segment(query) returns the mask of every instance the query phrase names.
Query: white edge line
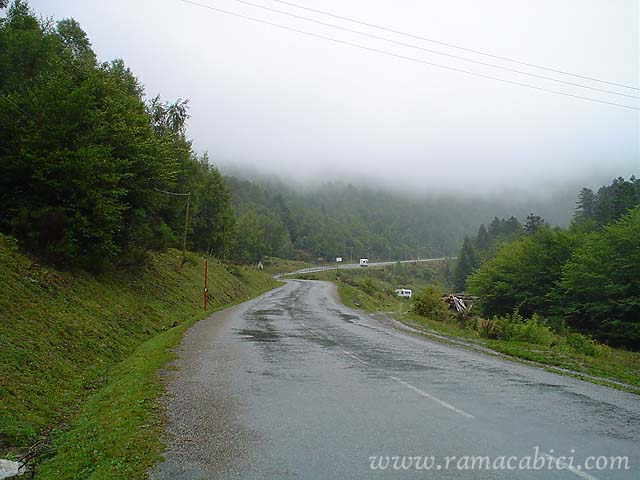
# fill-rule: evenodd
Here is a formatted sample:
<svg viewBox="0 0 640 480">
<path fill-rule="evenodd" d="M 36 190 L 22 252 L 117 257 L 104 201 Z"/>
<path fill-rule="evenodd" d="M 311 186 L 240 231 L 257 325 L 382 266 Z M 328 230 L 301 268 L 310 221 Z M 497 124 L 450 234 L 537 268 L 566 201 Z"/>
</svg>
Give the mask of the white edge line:
<svg viewBox="0 0 640 480">
<path fill-rule="evenodd" d="M 450 404 L 408 383 L 394 376 L 390 376 L 390 378 L 399 383 L 421 395 L 439 404 L 444 407 L 453 411 L 460 415 L 470 419 L 474 419 L 474 416 L 462 410 L 457 408 Z"/>
<path fill-rule="evenodd" d="M 344 354 L 345 354 L 353 358 L 359 362 L 365 365 L 369 365 L 367 364 L 369 363 L 361 359 L 355 355 L 345 350 L 342 350 Z"/>
</svg>

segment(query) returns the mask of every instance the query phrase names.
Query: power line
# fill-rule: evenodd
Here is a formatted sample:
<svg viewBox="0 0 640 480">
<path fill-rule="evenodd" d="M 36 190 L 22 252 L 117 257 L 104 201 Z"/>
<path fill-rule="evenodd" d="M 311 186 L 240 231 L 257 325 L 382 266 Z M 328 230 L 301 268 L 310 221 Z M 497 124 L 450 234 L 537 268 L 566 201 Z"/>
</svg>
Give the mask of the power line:
<svg viewBox="0 0 640 480">
<path fill-rule="evenodd" d="M 183 193 L 171 192 L 159 189 L 154 187 L 154 191 L 155 189 L 156 191 L 170 195 L 179 196 L 189 196 L 191 195 L 190 191 L 189 193 Z"/>
<path fill-rule="evenodd" d="M 593 81 L 640 91 L 639 87 L 632 86 L 600 79 L 593 77 L 573 73 L 557 69 L 551 68 L 506 57 L 484 52 L 437 40 L 412 34 L 389 28 L 369 23 L 311 8 L 282 0 L 272 0 L 272 1 L 328 16 L 366 26 L 417 39 L 473 53 L 526 66 L 575 77 Z"/>
<path fill-rule="evenodd" d="M 25 116 L 29 117 L 45 129 L 51 132 L 54 132 L 52 128 L 48 125 L 42 122 L 42 120 L 37 118 L 22 108 L 7 95 L 0 92 L 0 96 L 4 99 L 14 107 L 21 113 Z"/>
<path fill-rule="evenodd" d="M 233 1 L 269 11 L 318 24 L 372 38 L 415 49 L 452 58 L 507 71 L 573 86 L 625 97 L 636 99 L 640 99 L 640 97 L 582 84 L 524 71 L 468 58 L 418 46 L 375 35 L 328 23 L 276 9 L 244 0 L 233 0 Z"/>
<path fill-rule="evenodd" d="M 515 85 L 546 92 L 589 101 L 640 111 L 639 107 L 602 100 L 597 99 L 532 85 L 479 73 L 426 61 L 357 44 L 301 30 L 275 23 L 240 14 L 221 9 L 189 0 L 180 0 L 181 2 L 204 8 L 240 18 L 298 33 L 361 49 L 378 53 L 389 56 L 449 70 L 498 81 L 509 84 Z"/>
<path fill-rule="evenodd" d="M 36 121 L 38 121 L 35 117 L 28 112 L 23 109 L 6 95 L 4 94 L 0 94 L 6 101 L 15 107 L 18 111 Z"/>
</svg>

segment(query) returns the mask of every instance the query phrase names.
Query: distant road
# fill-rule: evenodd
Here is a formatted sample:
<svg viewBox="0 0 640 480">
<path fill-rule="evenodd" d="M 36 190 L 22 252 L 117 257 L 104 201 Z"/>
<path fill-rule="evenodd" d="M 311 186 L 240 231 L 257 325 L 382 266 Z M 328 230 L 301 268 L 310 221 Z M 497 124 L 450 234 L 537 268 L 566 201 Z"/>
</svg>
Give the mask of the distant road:
<svg viewBox="0 0 640 480">
<path fill-rule="evenodd" d="M 362 268 L 379 267 L 397 264 L 399 261 L 389 261 L 387 262 L 370 262 L 367 267 L 362 267 L 358 264 L 354 263 L 345 264 L 339 263 L 340 264 L 335 263 L 331 265 L 327 265 L 316 267 L 312 267 L 299 270 L 285 274 L 284 275 L 304 274 L 309 273 L 320 272 L 332 269 L 336 269 L 337 265 L 341 269 L 355 269 Z M 448 259 L 454 259 L 457 257 L 441 257 L 439 258 L 416 259 L 410 260 L 404 260 L 399 262 L 407 264 L 409 263 L 442 261 Z"/>
</svg>

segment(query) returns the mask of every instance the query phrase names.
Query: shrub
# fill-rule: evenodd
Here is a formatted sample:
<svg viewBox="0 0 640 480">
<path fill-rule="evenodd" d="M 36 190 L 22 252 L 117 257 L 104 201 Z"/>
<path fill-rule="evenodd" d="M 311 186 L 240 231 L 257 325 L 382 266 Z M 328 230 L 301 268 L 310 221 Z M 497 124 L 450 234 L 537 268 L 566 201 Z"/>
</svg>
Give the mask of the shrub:
<svg viewBox="0 0 640 480">
<path fill-rule="evenodd" d="M 576 332 L 567 335 L 564 340 L 569 349 L 575 353 L 596 357 L 602 353 L 602 347 L 594 340 L 586 336 Z"/>
<path fill-rule="evenodd" d="M 529 319 L 525 319 L 516 311 L 511 315 L 496 317 L 493 319 L 497 324 L 498 338 L 502 340 L 508 340 L 517 341 L 545 346 L 549 346 L 554 341 L 554 335 L 550 328 L 545 324 L 539 316 L 535 314 Z"/>
<path fill-rule="evenodd" d="M 370 277 L 367 277 L 361 282 L 360 286 L 363 291 L 369 295 L 372 295 L 375 289 L 375 285 L 373 281 Z"/>
<path fill-rule="evenodd" d="M 479 319 L 475 325 L 475 330 L 479 333 L 482 338 L 493 339 L 499 338 L 499 330 L 498 323 L 494 320 Z"/>
<path fill-rule="evenodd" d="M 422 292 L 415 297 L 414 306 L 415 313 L 424 317 L 439 321 L 445 321 L 451 318 L 451 313 L 446 303 L 441 300 L 441 294 L 434 285 L 428 285 Z"/>
</svg>

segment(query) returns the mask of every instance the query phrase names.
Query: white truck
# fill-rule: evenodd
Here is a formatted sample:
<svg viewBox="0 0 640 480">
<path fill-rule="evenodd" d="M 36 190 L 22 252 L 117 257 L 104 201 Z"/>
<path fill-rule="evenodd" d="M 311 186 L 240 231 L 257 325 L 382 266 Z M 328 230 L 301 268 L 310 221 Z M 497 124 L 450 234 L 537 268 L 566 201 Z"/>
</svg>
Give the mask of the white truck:
<svg viewBox="0 0 640 480">
<path fill-rule="evenodd" d="M 361 258 L 359 261 L 360 267 L 368 267 L 368 258 Z"/>
</svg>

